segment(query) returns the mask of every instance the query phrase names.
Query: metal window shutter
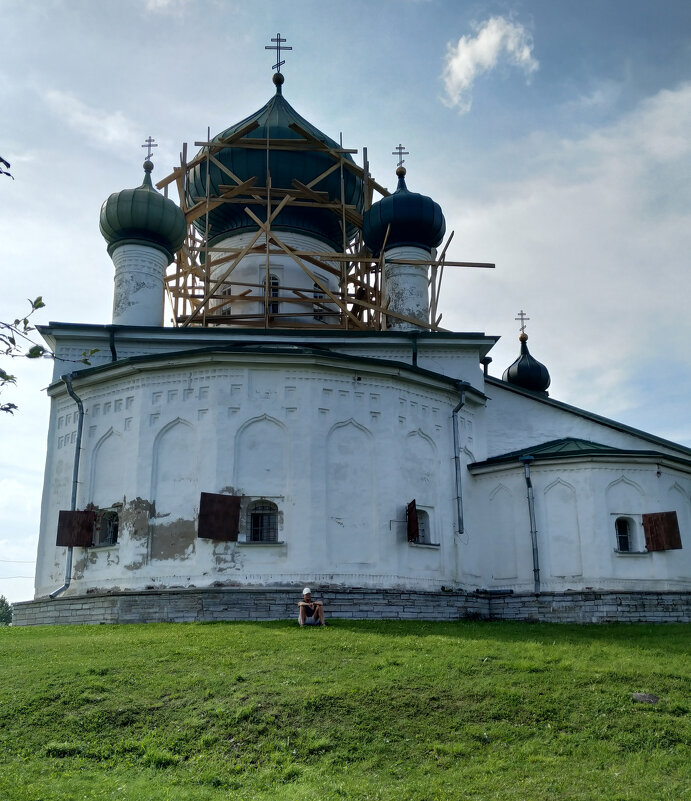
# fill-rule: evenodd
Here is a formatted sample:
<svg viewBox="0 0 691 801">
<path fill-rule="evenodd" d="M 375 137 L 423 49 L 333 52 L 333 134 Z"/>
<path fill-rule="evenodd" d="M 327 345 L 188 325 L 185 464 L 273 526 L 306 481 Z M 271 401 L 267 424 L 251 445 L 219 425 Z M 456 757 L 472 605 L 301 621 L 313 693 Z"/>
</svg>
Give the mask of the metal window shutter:
<svg viewBox="0 0 691 801">
<path fill-rule="evenodd" d="M 237 541 L 238 537 L 241 497 L 235 496 L 202 492 L 200 498 L 200 505 L 198 527 L 198 537 L 222 541 Z"/>
<path fill-rule="evenodd" d="M 676 511 L 643 514 L 642 518 L 647 550 L 656 551 L 678 549 L 682 548 L 680 533 Z"/>
<path fill-rule="evenodd" d="M 56 543 L 57 546 L 70 547 L 92 547 L 95 521 L 95 514 L 94 510 L 82 511 L 75 511 L 61 510 L 59 514 Z"/>
<path fill-rule="evenodd" d="M 407 506 L 407 538 L 408 542 L 413 542 L 419 540 L 419 533 L 418 518 L 415 498 Z"/>
</svg>

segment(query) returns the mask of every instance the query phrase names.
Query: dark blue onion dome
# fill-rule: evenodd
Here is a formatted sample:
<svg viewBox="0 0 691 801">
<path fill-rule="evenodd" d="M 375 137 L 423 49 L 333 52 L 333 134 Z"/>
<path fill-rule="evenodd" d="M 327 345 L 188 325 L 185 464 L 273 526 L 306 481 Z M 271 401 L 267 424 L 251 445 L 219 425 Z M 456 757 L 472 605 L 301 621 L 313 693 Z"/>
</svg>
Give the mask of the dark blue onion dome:
<svg viewBox="0 0 691 801">
<path fill-rule="evenodd" d="M 152 185 L 151 176 L 153 165 L 148 159 L 144 164 L 145 175 L 141 186 L 114 193 L 103 203 L 100 214 L 100 230 L 108 245 L 108 252 L 111 256 L 118 246 L 124 244 L 142 244 L 159 249 L 165 253 L 170 262 L 183 243 L 187 228 L 185 217 L 180 207 L 157 191 Z"/>
<path fill-rule="evenodd" d="M 296 123 L 311 136 L 332 148 L 340 149 L 340 145 L 299 115 L 283 97 L 281 88 L 284 78 L 280 72 L 273 75 L 276 93 L 267 104 L 253 114 L 215 136 L 212 142 L 223 140 L 256 121 L 259 126 L 245 135 L 249 139 L 290 140 L 300 147 L 306 138 L 288 126 Z M 326 243 L 339 251 L 344 248 L 340 209 L 329 210 L 312 206 L 287 205 L 271 223 L 272 230 L 305 233 Z M 268 165 L 273 189 L 293 189 L 293 178 L 307 185 L 336 163 L 330 155 L 319 150 L 299 149 L 292 150 L 269 148 Z M 244 211 L 246 205 L 262 221 L 266 220 L 266 203 L 221 203 L 209 213 L 209 246 L 232 234 L 257 230 L 257 226 Z M 214 157 L 242 181 L 255 177 L 254 186 L 267 187 L 267 151 L 265 147 L 249 148 L 237 146 L 225 148 L 215 153 Z M 202 159 L 190 172 L 187 194 L 188 207 L 206 197 L 206 159 Z M 363 180 L 349 170 L 343 169 L 344 202 L 363 212 Z M 234 180 L 213 161 L 209 161 L 209 196 L 220 195 L 234 184 Z M 341 202 L 341 170 L 334 170 L 331 174 L 314 186 L 313 191 L 327 194 L 329 202 Z M 206 214 L 196 219 L 194 225 L 204 236 L 206 232 Z M 357 226 L 346 223 L 346 238 L 349 243 L 357 233 Z M 199 151 L 197 158 L 206 154 L 208 146 Z M 343 154 L 346 160 L 354 163 L 350 154 Z"/>
<path fill-rule="evenodd" d="M 530 355 L 527 345 L 528 336 L 523 331 L 519 338 L 521 345 L 521 353 L 518 359 L 505 370 L 502 377 L 505 382 L 528 390 L 545 393 L 551 382 L 549 373 L 546 367 Z"/>
<path fill-rule="evenodd" d="M 378 255 L 384 242 L 388 225 L 390 229 L 386 244 L 386 249 L 397 246 L 409 246 L 420 247 L 430 251 L 441 243 L 446 229 L 445 220 L 440 206 L 428 196 L 412 192 L 407 189 L 405 181 L 406 169 L 399 165 L 396 171 L 398 178 L 398 187 L 394 193 L 373 204 L 363 217 L 363 239 L 374 255 Z"/>
</svg>

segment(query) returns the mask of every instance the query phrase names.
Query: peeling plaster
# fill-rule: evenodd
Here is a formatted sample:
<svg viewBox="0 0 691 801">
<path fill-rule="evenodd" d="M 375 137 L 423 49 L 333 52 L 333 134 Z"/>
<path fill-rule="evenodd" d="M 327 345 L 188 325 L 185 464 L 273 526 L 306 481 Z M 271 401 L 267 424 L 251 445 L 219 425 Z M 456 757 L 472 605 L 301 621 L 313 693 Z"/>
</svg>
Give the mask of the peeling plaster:
<svg viewBox="0 0 691 801">
<path fill-rule="evenodd" d="M 194 520 L 185 520 L 180 518 L 172 522 L 163 524 L 156 524 L 151 526 L 151 558 L 162 560 L 172 559 L 177 560 L 187 560 L 194 554 L 197 536 L 195 522 Z"/>
</svg>

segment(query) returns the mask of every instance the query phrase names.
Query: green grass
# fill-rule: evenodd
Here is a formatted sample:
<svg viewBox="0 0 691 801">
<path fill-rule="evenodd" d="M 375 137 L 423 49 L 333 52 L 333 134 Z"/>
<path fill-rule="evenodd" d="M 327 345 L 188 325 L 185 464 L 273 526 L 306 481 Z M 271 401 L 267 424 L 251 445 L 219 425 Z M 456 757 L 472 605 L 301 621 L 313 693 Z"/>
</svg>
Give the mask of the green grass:
<svg viewBox="0 0 691 801">
<path fill-rule="evenodd" d="M 691 799 L 689 627 L 681 625 L 572 626 L 464 622 L 453 624 L 332 621 L 328 629 L 299 629 L 294 623 L 0 628 L 0 798 L 4 801 L 63 801 L 78 799 L 117 799 L 123 801 L 254 799 L 429 801 L 436 799 L 482 799 L 635 801 Z M 632 701 L 631 692 L 650 692 L 661 698 L 656 706 Z"/>
</svg>

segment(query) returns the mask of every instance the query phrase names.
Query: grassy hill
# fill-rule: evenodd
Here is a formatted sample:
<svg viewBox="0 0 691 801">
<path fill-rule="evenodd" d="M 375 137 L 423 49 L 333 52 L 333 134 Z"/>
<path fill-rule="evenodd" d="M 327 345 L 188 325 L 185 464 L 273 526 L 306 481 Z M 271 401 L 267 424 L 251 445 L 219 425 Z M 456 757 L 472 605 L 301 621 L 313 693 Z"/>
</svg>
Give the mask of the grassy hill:
<svg viewBox="0 0 691 801">
<path fill-rule="evenodd" d="M 300 629 L 293 623 L 0 628 L 0 798 L 4 801 L 48 801 L 86 799 L 129 801 L 250 799 L 380 799 L 386 801 L 450 799 L 593 800 L 691 799 L 690 627 L 682 625 L 563 626 L 538 624 L 460 622 L 453 624 L 333 621 L 327 629 Z M 656 694 L 658 704 L 638 703 L 631 698 L 637 692 Z"/>
</svg>

